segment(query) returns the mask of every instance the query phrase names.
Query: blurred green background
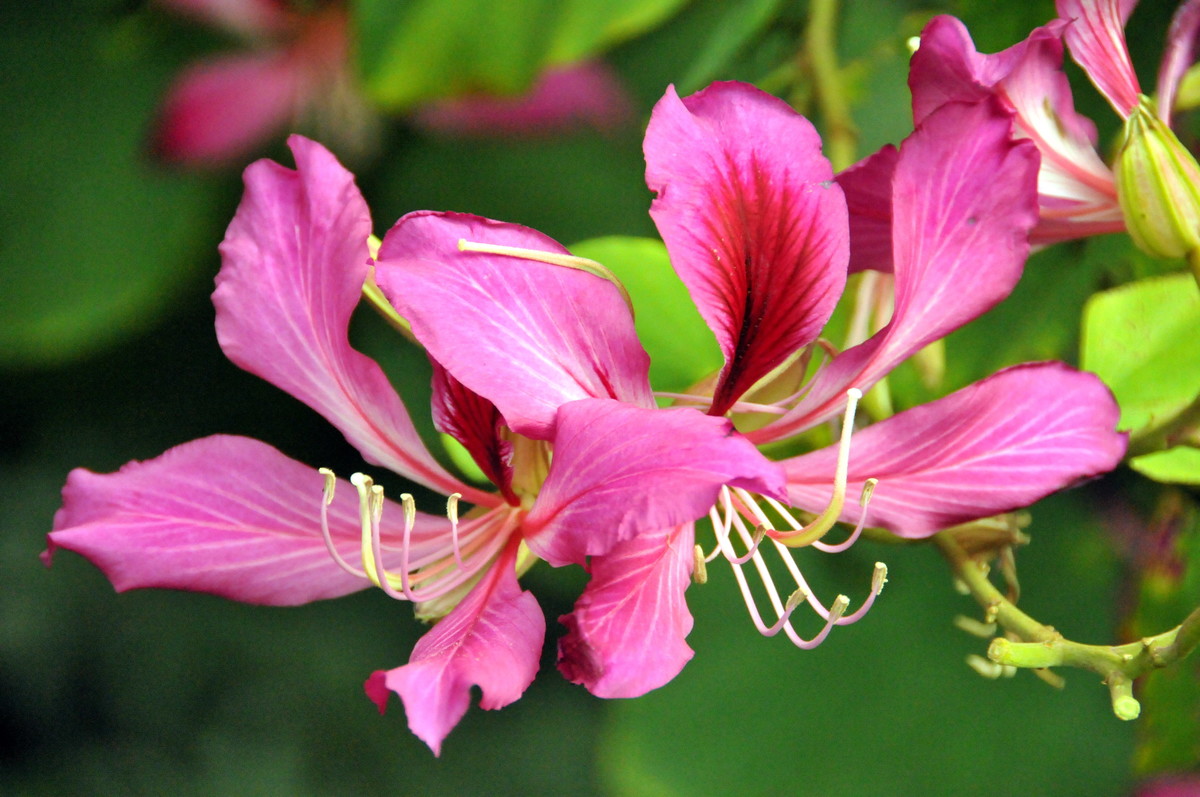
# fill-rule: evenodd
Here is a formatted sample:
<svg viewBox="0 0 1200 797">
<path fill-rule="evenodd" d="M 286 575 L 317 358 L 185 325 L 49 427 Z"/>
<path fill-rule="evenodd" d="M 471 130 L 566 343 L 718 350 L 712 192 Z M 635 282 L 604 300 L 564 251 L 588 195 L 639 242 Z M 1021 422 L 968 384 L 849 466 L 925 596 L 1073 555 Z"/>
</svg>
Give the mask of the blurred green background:
<svg viewBox="0 0 1200 797">
<path fill-rule="evenodd" d="M 79 557 L 63 553 L 49 571 L 38 562 L 67 471 L 77 466 L 105 472 L 196 437 L 222 432 L 258 436 L 304 462 L 352 472 L 358 457 L 314 412 L 227 362 L 216 345 L 209 292 L 218 266 L 216 247 L 240 197 L 239 168 L 198 173 L 156 165 L 145 152 L 159 102 L 173 75 L 197 56 L 229 47 L 229 40 L 139 2 L 60 2 L 0 5 L 0 381 L 0 794 L 475 794 L 1114 795 L 1130 793 L 1135 727 L 1116 721 L 1094 676 L 1074 671 L 1060 693 L 1027 675 L 987 682 L 962 663 L 986 644 L 951 627 L 955 613 L 976 613 L 932 550 L 861 543 L 843 556 L 803 555 L 820 594 L 862 596 L 877 558 L 891 567 L 890 583 L 870 616 L 808 653 L 753 632 L 728 572 L 714 567 L 710 584 L 690 590 L 696 657 L 673 683 L 637 701 L 600 701 L 554 671 L 555 617 L 569 610 L 583 574 L 539 567 L 524 580 L 541 601 L 551 628 L 540 675 L 521 701 L 497 713 L 472 709 L 436 758 L 407 731 L 399 702 L 382 718 L 361 691 L 369 672 L 402 664 L 421 630 L 407 609 L 376 591 L 296 609 L 253 608 L 199 595 L 164 592 L 114 594 L 103 575 Z M 795 62 L 807 8 L 804 2 L 695 0 L 618 40 L 597 44 L 632 94 L 636 116 L 621 130 L 493 140 L 434 137 L 396 115 L 385 122 L 375 151 L 351 159 L 381 235 L 402 212 L 424 208 L 462 210 L 534 226 L 566 244 L 601 235 L 652 235 L 640 148 L 645 115 L 669 82 L 686 94 L 717 78 L 761 81 L 802 104 L 807 94 Z M 860 155 L 908 131 L 905 40 L 938 10 L 961 14 L 984 50 L 1000 50 L 1054 14 L 1050 0 L 1021 4 L 861 1 L 843 7 L 840 40 L 847 94 L 861 132 Z M 1109 641 L 1130 599 L 1124 568 L 1096 511 L 1112 484 L 1100 482 L 1045 502 L 1033 512 L 1033 545 L 1019 555 L 1025 609 L 1081 641 Z M 950 342 L 947 391 L 1005 364 L 1038 357 L 1075 357 L 1080 306 L 1127 246 L 1060 247 L 1033 260 L 1017 296 Z M 373 318 L 364 318 L 355 341 L 406 381 L 425 379 L 417 356 Z M 1145 17 L 1152 66 L 1168 9 Z M 364 1 L 355 12 L 385 20 L 407 5 Z M 258 153 L 291 163 L 279 139 Z M 446 3 L 443 13 L 461 18 L 477 4 Z M 1090 98 L 1082 109 L 1106 120 L 1106 107 Z"/>
</svg>

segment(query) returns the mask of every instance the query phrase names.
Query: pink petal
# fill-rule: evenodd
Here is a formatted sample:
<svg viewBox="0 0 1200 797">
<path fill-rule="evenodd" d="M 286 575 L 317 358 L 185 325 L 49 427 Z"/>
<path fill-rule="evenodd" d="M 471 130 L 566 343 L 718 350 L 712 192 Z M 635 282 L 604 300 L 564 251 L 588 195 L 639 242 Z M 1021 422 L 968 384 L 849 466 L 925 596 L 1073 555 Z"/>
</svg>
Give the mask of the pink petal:
<svg viewBox="0 0 1200 797">
<path fill-rule="evenodd" d="M 585 271 L 507 256 L 458 251 L 458 240 L 566 254 L 567 250 L 552 239 L 528 228 L 463 214 L 421 212 L 405 215 L 385 236 L 376 267 L 376 281 L 434 359 L 466 387 L 495 404 L 512 430 L 540 440 L 550 437 L 558 407 L 568 401 L 592 397 L 615 398 L 645 406 L 653 406 L 648 381 L 649 360 L 636 337 L 630 309 L 615 285 Z"/>
<path fill-rule="evenodd" d="M 1200 0 L 1188 0 L 1177 8 L 1168 31 L 1166 45 L 1157 79 L 1157 93 L 1158 115 L 1169 126 L 1179 84 L 1186 72 L 1195 61 L 1200 43 Z"/>
<path fill-rule="evenodd" d="M 632 119 L 632 102 L 614 71 L 602 62 L 585 62 L 552 69 L 542 74 L 526 94 L 513 97 L 478 95 L 438 102 L 417 111 L 416 122 L 431 132 L 443 135 L 489 137 L 551 134 L 581 126 L 610 130 L 620 127 Z"/>
<path fill-rule="evenodd" d="M 519 588 L 514 567 L 517 546 L 513 543 L 455 609 L 423 636 L 414 649 L 408 664 L 392 670 L 375 672 L 364 685 L 368 695 L 384 712 L 390 690 L 403 699 L 410 729 L 438 755 L 442 742 L 468 709 L 472 685 L 482 689 L 481 708 L 498 709 L 518 699 L 535 677 L 546 623 L 534 595 Z"/>
<path fill-rule="evenodd" d="M 850 247 L 849 272 L 854 273 L 868 269 L 884 272 L 892 272 L 892 183 L 899 153 L 895 147 L 889 145 L 838 174 L 836 178 L 845 195 L 849 217 Z"/>
<path fill-rule="evenodd" d="M 670 681 L 694 655 L 685 640 L 694 623 L 684 600 L 693 564 L 693 527 L 691 523 L 653 532 L 649 532 L 617 545 L 610 553 L 591 559 L 591 580 L 570 614 L 558 618 L 569 630 L 558 644 L 558 668 L 569 681 L 582 684 L 599 698 L 637 697 Z"/>
<path fill-rule="evenodd" d="M 224 56 L 201 62 L 187 69 L 170 89 L 163 105 L 153 145 L 155 152 L 167 161 L 203 166 L 220 166 L 241 159 L 285 128 L 296 111 L 306 78 L 298 63 L 282 51 L 270 51 L 262 54 Z"/>
<path fill-rule="evenodd" d="M 1059 18 L 1073 21 L 1064 34 L 1073 58 L 1084 70 L 1097 88 L 1123 117 L 1127 117 L 1136 108 L 1141 89 L 1131 62 L 1124 35 L 1124 26 L 1138 0 L 1055 0 Z"/>
<path fill-rule="evenodd" d="M 1117 201 L 1112 173 L 1096 153 L 1096 128 L 1090 120 L 1076 113 L 1069 84 L 1062 71 L 1064 23 L 1058 21 L 1034 30 L 1026 40 L 994 56 L 977 53 L 964 24 L 951 16 L 935 17 L 922 32 L 921 47 L 912 59 L 909 82 L 913 95 L 914 119 L 918 123 L 944 103 L 954 101 L 974 102 L 993 94 L 1015 113 L 1013 135 L 1034 141 L 1042 157 L 1038 180 L 1042 219 L 1032 235 L 1033 243 L 1042 245 L 1087 236 L 1124 230 L 1124 220 Z"/>
<path fill-rule="evenodd" d="M 704 414 L 692 408 L 646 409 L 608 400 L 582 400 L 564 405 L 560 411 L 550 472 L 526 521 L 526 542 L 537 555 L 555 566 L 584 562 L 586 557 L 606 554 L 616 545 L 641 533 L 688 523 L 706 514 L 713 505 L 721 485 L 739 486 L 761 494 L 781 496 L 782 476 L 777 466 L 761 455 L 746 439 L 734 432 L 729 419 Z"/>
<path fill-rule="evenodd" d="M 320 515 L 324 480 L 317 470 L 288 458 L 267 444 L 243 437 L 213 436 L 175 447 L 154 460 L 130 463 L 114 474 L 98 474 L 79 468 L 70 474 L 45 557 L 62 547 L 85 556 L 105 573 L 118 591 L 154 587 L 206 592 L 249 603 L 289 606 L 342 595 L 370 586 L 368 581 L 345 573 L 330 557 L 320 532 Z M 358 562 L 361 536 L 358 497 L 352 485 L 340 483 L 328 512 L 330 531 L 339 552 L 347 561 Z M 418 515 L 413 557 L 418 558 L 437 548 L 448 548 L 448 524 L 445 518 Z M 399 540 L 403 521 L 403 509 L 388 502 L 382 522 L 388 539 Z M 392 547 L 384 563 L 395 564 L 399 557 Z"/>
<path fill-rule="evenodd" d="M 723 414 L 746 390 L 795 351 L 812 342 L 823 328 L 844 287 L 849 253 L 845 201 L 820 150 L 820 139 L 810 123 L 781 101 L 746 84 L 718 83 L 681 101 L 672 87 L 654 108 L 645 139 L 647 185 L 657 194 L 650 210 L 676 269 L 703 317 L 717 337 L 726 361 L 716 388 L 711 413 Z"/>
<path fill-rule="evenodd" d="M 953 102 L 935 111 L 902 145 L 893 183 L 895 307 L 891 321 L 878 334 L 832 359 L 813 380 L 805 398 L 785 417 L 747 435 L 758 443 L 782 438 L 841 412 L 848 387 L 865 390 L 904 359 L 991 308 L 1011 291 L 1021 274 L 1028 251 L 1028 234 L 1037 219 L 1035 180 L 1039 158 L 1030 142 L 1010 140 L 1011 117 L 993 100 L 967 105 Z"/>
<path fill-rule="evenodd" d="M 1098 377 L 1052 362 L 1011 367 L 939 400 L 906 411 L 854 434 L 851 447 L 848 495 L 858 496 L 867 477 L 880 479 L 867 510 L 867 525 L 885 527 L 904 537 L 919 538 L 956 524 L 1024 507 L 1059 489 L 1109 471 L 1119 463 L 1126 448 L 1126 435 L 1114 431 L 1120 413 L 1111 394 Z M 831 447 L 783 462 L 789 478 L 789 501 L 801 508 L 819 512 L 829 500 L 837 451 Z M 862 514 L 857 502 L 849 502 L 840 519 L 856 523 Z"/>
<path fill-rule="evenodd" d="M 433 360 L 432 411 L 435 426 L 441 432 L 450 435 L 466 448 L 481 471 L 498 487 L 509 503 L 515 506 L 521 503 L 511 490 L 512 468 L 511 463 L 512 445 L 499 435 L 504 422 L 494 404 L 465 387 Z"/>
<path fill-rule="evenodd" d="M 297 172 L 263 159 L 250 166 L 245 173 L 246 192 L 221 246 L 222 264 L 213 298 L 217 309 L 216 330 L 222 349 L 234 363 L 282 388 L 326 417 L 366 459 L 444 493 L 461 492 L 471 502 L 494 506 L 498 498 L 462 484 L 443 470 L 424 447 L 399 397 L 376 362 L 351 348 L 348 338 L 349 320 L 359 300 L 368 269 L 367 238 L 371 231 L 369 212 L 352 176 L 321 145 L 295 135 L 288 140 L 297 160 Z"/>
</svg>

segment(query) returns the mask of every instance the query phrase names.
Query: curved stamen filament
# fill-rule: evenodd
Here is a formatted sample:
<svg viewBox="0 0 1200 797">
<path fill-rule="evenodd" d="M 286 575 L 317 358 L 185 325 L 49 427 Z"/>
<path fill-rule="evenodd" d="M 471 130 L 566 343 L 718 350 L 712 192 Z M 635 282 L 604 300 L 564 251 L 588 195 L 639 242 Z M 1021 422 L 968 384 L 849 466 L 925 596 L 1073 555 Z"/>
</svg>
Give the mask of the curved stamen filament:
<svg viewBox="0 0 1200 797">
<path fill-rule="evenodd" d="M 459 239 L 458 244 L 459 251 L 503 255 L 582 271 L 609 281 L 618 288 L 632 315 L 633 305 L 631 298 L 624 286 L 612 271 L 602 264 L 592 260 L 572 255 L 524 248 L 475 242 Z"/>
<path fill-rule="evenodd" d="M 886 582 L 887 567 L 876 562 L 869 594 L 856 612 L 846 615 L 851 600 L 840 594 L 827 609 L 813 593 L 795 561 L 793 549 L 772 537 L 769 548 L 763 548 L 764 539 L 770 538 L 765 512 L 745 490 L 723 487 L 718 502 L 723 512 L 715 506 L 708 512 L 717 542 L 714 551 L 706 558 L 700 546 L 696 546 L 697 571 L 701 571 L 705 563 L 720 554 L 729 562 L 750 617 L 757 630 L 765 636 L 774 636 L 783 630 L 794 645 L 807 650 L 821 644 L 835 625 L 849 625 L 866 615 Z M 825 624 L 810 640 L 800 636 L 791 623 L 791 616 L 801 603 L 807 603 Z M 774 549 L 797 587 L 783 602 L 764 555 L 764 551 Z M 744 565 L 752 563 L 775 615 L 775 621 L 769 625 L 763 618 L 746 576 Z M 861 530 L 861 525 L 847 542 L 825 548 L 840 550 L 850 545 Z M 766 499 L 782 516 L 790 518 L 788 511 L 776 502 Z M 865 487 L 861 502 L 866 506 L 874 480 Z M 733 542 L 734 534 L 746 551 L 739 555 Z"/>
<path fill-rule="evenodd" d="M 838 449 L 835 471 L 833 494 L 825 510 L 807 526 L 791 531 L 777 531 L 769 536 L 791 547 L 803 547 L 821 539 L 835 524 L 844 506 L 848 473 L 850 446 L 855 413 L 859 401 L 862 397 L 862 392 L 856 388 L 850 388 L 847 392 L 847 401 Z"/>
<path fill-rule="evenodd" d="M 336 480 L 332 471 L 323 468 L 319 471 L 325 479 L 321 510 L 321 529 L 326 548 L 339 567 L 357 577 L 368 579 L 391 597 L 416 602 L 431 601 L 455 589 L 475 576 L 479 569 L 492 560 L 509 535 L 516 520 L 510 512 L 500 522 L 476 523 L 467 535 L 460 537 L 458 510 L 459 494 L 452 494 L 447 500 L 447 515 L 450 522 L 450 551 L 436 547 L 413 557 L 413 536 L 417 519 L 415 501 L 411 495 L 403 494 L 400 499 L 404 516 L 404 527 L 400 548 L 401 566 L 398 574 L 389 572 L 384 565 L 381 526 L 384 504 L 383 488 L 366 475 L 355 472 L 350 480 L 358 492 L 362 569 L 350 565 L 336 549 L 329 529 L 328 508 L 332 503 Z"/>
</svg>

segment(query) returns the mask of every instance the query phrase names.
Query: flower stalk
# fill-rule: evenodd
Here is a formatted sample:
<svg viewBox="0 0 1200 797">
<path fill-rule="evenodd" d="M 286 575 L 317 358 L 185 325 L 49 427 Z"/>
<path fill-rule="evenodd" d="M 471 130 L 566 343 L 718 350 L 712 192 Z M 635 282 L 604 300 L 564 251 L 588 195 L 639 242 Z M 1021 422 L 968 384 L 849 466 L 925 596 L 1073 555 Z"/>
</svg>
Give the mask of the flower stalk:
<svg viewBox="0 0 1200 797">
<path fill-rule="evenodd" d="M 950 565 L 959 581 L 984 610 L 986 621 L 1002 627 L 1007 634 L 991 640 L 987 653 L 988 659 L 997 665 L 1039 670 L 1052 667 L 1069 666 L 1090 670 L 1100 675 L 1109 688 L 1114 714 L 1121 720 L 1137 719 L 1141 705 L 1132 693 L 1135 680 L 1153 670 L 1169 666 L 1190 654 L 1200 643 L 1200 608 L 1195 609 L 1179 626 L 1159 634 L 1121 645 L 1090 645 L 1069 640 L 1053 627 L 1043 624 L 1021 610 L 992 583 L 988 576 L 987 555 L 971 555 L 958 538 L 959 532 L 970 532 L 970 525 L 944 530 L 932 538 L 937 548 Z"/>
</svg>

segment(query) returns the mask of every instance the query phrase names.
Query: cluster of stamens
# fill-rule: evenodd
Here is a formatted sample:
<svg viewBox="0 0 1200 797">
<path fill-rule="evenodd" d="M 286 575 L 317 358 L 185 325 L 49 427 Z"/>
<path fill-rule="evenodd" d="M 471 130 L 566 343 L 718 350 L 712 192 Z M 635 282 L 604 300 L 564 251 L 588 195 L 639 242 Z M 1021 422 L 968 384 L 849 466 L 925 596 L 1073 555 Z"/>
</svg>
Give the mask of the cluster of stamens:
<svg viewBox="0 0 1200 797">
<path fill-rule="evenodd" d="M 793 555 L 793 549 L 810 546 L 826 553 L 843 552 L 856 541 L 865 524 L 867 508 L 876 480 L 866 480 L 860 496 L 860 519 L 849 538 L 835 545 L 821 540 L 835 524 L 844 506 L 851 436 L 855 411 L 862 392 L 850 389 L 839 446 L 833 493 L 826 509 L 808 524 L 802 523 L 781 503 L 769 497 L 757 498 L 743 489 L 723 487 L 718 504 L 708 511 L 717 546 L 707 555 L 696 545 L 694 577 L 698 582 L 706 581 L 706 564 L 722 555 L 730 564 L 751 618 L 758 631 L 766 636 L 774 636 L 782 631 L 797 648 L 810 649 L 822 643 L 834 626 L 854 623 L 868 612 L 886 582 L 887 569 L 884 564 L 876 562 L 868 596 L 855 612 L 847 614 L 851 599 L 840 593 L 828 608 L 813 594 Z M 792 625 L 791 618 L 796 609 L 806 602 L 825 623 L 819 632 L 811 638 L 802 637 Z M 782 599 L 763 550 L 776 552 L 795 587 L 786 599 Z M 765 622 L 744 570 L 747 564 L 752 564 L 775 615 L 774 623 Z M 765 510 L 764 503 L 788 528 L 777 529 Z M 735 539 L 744 551 L 739 554 Z"/>
<path fill-rule="evenodd" d="M 328 509 L 334 499 L 336 477 L 331 470 L 321 467 L 320 472 L 325 479 L 321 510 L 321 530 L 328 553 L 344 571 L 360 578 L 368 579 L 391 597 L 416 603 L 433 601 L 472 582 L 474 578 L 498 553 L 517 521 L 510 511 L 493 512 L 475 520 L 465 533 L 461 533 L 458 508 L 461 493 L 451 494 L 447 500 L 446 515 L 449 522 L 449 551 L 446 545 L 445 527 L 439 523 L 434 536 L 417 534 L 417 508 L 412 495 L 405 493 L 399 496 L 404 518 L 403 531 L 399 541 L 399 569 L 394 573 L 384 566 L 384 555 L 396 551 L 394 546 L 384 547 L 381 528 L 384 506 L 384 490 L 363 473 L 354 473 L 349 480 L 358 492 L 362 569 L 351 565 L 338 551 L 329 528 Z"/>
</svg>

